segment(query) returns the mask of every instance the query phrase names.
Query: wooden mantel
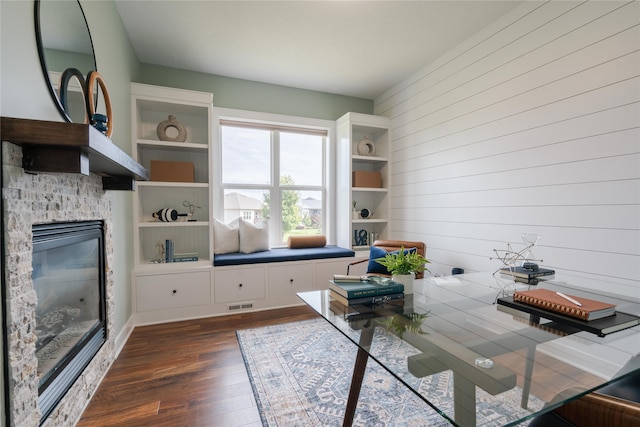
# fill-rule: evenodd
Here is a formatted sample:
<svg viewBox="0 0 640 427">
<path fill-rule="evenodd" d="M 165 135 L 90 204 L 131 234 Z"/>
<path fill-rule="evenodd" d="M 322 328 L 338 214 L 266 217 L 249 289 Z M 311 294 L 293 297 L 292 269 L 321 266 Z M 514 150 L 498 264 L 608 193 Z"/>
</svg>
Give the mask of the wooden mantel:
<svg viewBox="0 0 640 427">
<path fill-rule="evenodd" d="M 23 150 L 23 169 L 31 173 L 79 173 L 85 175 L 92 173 L 102 176 L 104 190 L 135 190 L 135 180 L 148 180 L 148 171 L 118 147 L 107 137 L 89 124 L 82 124 L 2 117 L 0 117 L 0 139 L 22 146 Z"/>
</svg>

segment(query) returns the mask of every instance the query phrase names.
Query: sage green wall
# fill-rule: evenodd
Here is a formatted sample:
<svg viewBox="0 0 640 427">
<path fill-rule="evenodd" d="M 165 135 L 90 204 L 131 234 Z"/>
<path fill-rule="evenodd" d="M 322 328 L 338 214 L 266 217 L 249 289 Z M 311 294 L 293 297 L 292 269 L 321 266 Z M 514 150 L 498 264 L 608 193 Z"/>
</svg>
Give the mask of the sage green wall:
<svg viewBox="0 0 640 427">
<path fill-rule="evenodd" d="M 4 116 L 44 120 L 63 121 L 50 98 L 39 62 L 34 29 L 34 1 L 20 1 L 0 0 L 1 31 L 0 46 L 0 113 Z M 131 154 L 131 138 L 130 81 L 140 78 L 139 64 L 125 32 L 120 18 L 112 1 L 81 1 L 91 31 L 98 68 L 107 83 L 113 108 L 114 120 L 113 142 L 127 153 Z M 113 269 L 115 285 L 114 334 L 120 334 L 131 315 L 132 228 L 131 218 L 132 208 L 132 193 L 111 191 L 113 223 L 112 237 L 115 247 Z"/>
<path fill-rule="evenodd" d="M 97 68 L 107 83 L 112 104 L 114 133 L 112 137 L 113 142 L 124 151 L 131 155 L 131 117 L 130 82 L 139 78 L 140 66 L 129 40 L 119 15 L 112 1 L 81 1 L 84 12 L 91 32 L 96 58 Z M 129 331 L 123 330 L 132 313 L 131 300 L 131 272 L 133 268 L 133 241 L 132 209 L 133 193 L 125 191 L 111 191 L 112 202 L 114 257 L 113 271 L 114 275 L 114 334 L 125 334 Z"/>
<path fill-rule="evenodd" d="M 47 67 L 50 71 L 56 71 L 62 73 L 71 64 L 79 70 L 86 74 L 90 70 L 94 69 L 92 58 L 91 54 L 85 54 L 44 48 Z"/>
<path fill-rule="evenodd" d="M 221 107 L 322 119 L 335 120 L 348 112 L 373 113 L 373 101 L 365 99 L 319 92 L 226 77 L 182 70 L 160 66 L 146 64 L 142 64 L 141 83 L 210 92 L 214 94 L 214 105 Z"/>
</svg>

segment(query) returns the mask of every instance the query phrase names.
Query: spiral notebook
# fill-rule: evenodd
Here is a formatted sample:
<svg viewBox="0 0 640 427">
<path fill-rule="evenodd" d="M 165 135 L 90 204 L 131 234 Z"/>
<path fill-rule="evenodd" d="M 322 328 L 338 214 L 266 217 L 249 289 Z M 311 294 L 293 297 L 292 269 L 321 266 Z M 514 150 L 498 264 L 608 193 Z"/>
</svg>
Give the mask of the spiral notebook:
<svg viewBox="0 0 640 427">
<path fill-rule="evenodd" d="M 521 291 L 516 291 L 513 296 L 513 301 L 524 303 L 572 317 L 587 321 L 594 320 L 613 315 L 615 312 L 616 305 L 604 302 L 571 295 L 564 297 L 552 290 L 542 288 L 533 290 Z M 572 298 L 568 300 L 566 297 Z M 581 305 L 576 304 L 577 301 Z"/>
</svg>

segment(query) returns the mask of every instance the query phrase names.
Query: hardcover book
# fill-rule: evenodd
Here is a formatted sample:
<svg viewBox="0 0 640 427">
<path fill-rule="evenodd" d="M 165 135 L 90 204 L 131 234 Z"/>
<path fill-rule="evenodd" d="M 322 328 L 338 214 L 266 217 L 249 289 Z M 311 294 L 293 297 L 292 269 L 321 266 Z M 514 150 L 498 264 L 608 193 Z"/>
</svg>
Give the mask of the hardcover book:
<svg viewBox="0 0 640 427">
<path fill-rule="evenodd" d="M 174 254 L 174 243 L 172 240 L 166 239 L 165 242 L 165 262 L 168 263 L 173 262 Z"/>
<path fill-rule="evenodd" d="M 197 253 L 187 253 L 183 254 L 175 254 L 173 258 L 173 262 L 185 262 L 198 261 L 199 257 Z"/>
<path fill-rule="evenodd" d="M 333 279 L 334 281 L 338 282 L 359 283 L 363 281 L 363 279 L 361 276 L 347 275 L 342 275 L 334 274 Z"/>
<path fill-rule="evenodd" d="M 598 335 L 602 337 L 608 334 L 630 328 L 640 324 L 640 317 L 635 315 L 621 312 L 615 312 L 614 315 L 595 320 L 587 321 L 577 318 L 564 315 L 538 307 L 514 301 L 512 297 L 503 297 L 497 299 L 497 304 L 514 309 L 561 324 Z"/>
<path fill-rule="evenodd" d="M 371 282 L 362 282 L 354 283 L 338 282 L 331 280 L 329 283 L 329 288 L 346 299 L 359 298 L 370 296 L 375 296 L 386 295 L 404 292 L 404 287 L 402 284 L 395 282 L 385 285 L 378 284 Z"/>
<path fill-rule="evenodd" d="M 332 290 L 330 290 L 330 296 L 335 300 L 346 306 L 376 304 L 382 303 L 394 300 L 403 299 L 405 294 L 403 292 L 385 295 L 369 296 L 364 297 L 360 298 L 354 298 L 348 299 Z"/>
<path fill-rule="evenodd" d="M 552 276 L 556 273 L 553 269 L 539 268 L 536 270 L 527 269 L 523 267 L 519 266 L 518 267 L 502 268 L 500 269 L 500 273 L 503 274 L 523 279 L 530 279 L 543 277 L 548 276 Z"/>
<path fill-rule="evenodd" d="M 553 291 L 548 289 L 535 289 L 524 291 L 516 291 L 513 296 L 514 301 L 536 306 L 554 312 L 588 321 L 614 315 L 616 306 L 613 304 L 570 295 L 564 297 Z M 566 298 L 572 298 L 573 302 Z M 576 305 L 577 302 L 582 305 Z"/>
</svg>

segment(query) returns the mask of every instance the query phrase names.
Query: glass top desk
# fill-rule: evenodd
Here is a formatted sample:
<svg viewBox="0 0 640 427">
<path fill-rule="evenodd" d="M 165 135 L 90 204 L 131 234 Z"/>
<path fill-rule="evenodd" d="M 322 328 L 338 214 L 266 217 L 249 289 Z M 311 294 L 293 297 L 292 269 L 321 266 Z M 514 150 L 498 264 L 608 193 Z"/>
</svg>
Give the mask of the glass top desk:
<svg viewBox="0 0 640 427">
<path fill-rule="evenodd" d="M 516 282 L 510 278 L 489 273 L 473 273 L 441 279 L 416 280 L 413 293 L 402 300 L 381 304 L 346 307 L 331 298 L 328 290 L 298 293 L 299 297 L 358 347 L 351 388 L 343 425 L 351 426 L 368 358 L 372 358 L 452 424 L 467 427 L 486 423 L 480 407 L 490 404 L 504 412 L 502 425 L 515 425 L 626 376 L 640 368 L 640 325 L 600 336 L 556 321 L 551 321 L 497 304 L 497 298 L 508 296 L 515 290 L 546 288 L 576 296 L 615 303 L 618 311 L 640 315 L 640 301 L 636 298 L 622 298 L 606 294 L 607 283 L 588 284 L 603 291 L 585 291 L 583 287 L 588 279 L 559 275 L 534 285 Z M 442 405 L 421 389 L 413 379 L 435 375 L 449 370 L 453 377 L 453 405 Z M 388 364 L 375 342 L 381 336 L 408 344 L 414 352 L 399 365 Z M 502 394 L 517 387 L 523 389 L 520 405 L 504 405 Z"/>
</svg>

